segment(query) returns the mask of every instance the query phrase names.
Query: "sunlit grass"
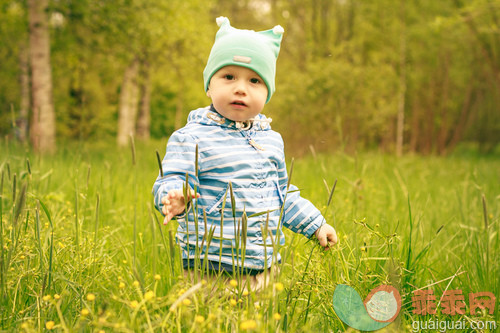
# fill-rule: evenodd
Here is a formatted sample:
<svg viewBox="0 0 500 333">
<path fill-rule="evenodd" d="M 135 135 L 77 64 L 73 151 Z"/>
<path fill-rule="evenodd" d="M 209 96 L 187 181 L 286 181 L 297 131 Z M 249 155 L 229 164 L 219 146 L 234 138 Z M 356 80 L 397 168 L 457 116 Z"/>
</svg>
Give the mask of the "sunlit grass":
<svg viewBox="0 0 500 333">
<path fill-rule="evenodd" d="M 2 144 L 0 160 L 0 242 L 1 247 L 0 284 L 0 331 L 37 331 L 42 330 L 110 332 L 161 331 L 167 332 L 224 331 L 343 331 L 347 329 L 333 312 L 332 297 L 336 284 L 350 284 L 364 297 L 373 288 L 383 283 L 395 285 L 401 291 L 404 306 L 399 320 L 393 325 L 404 330 L 415 317 L 411 311 L 411 292 L 430 285 L 438 296 L 448 289 L 462 289 L 464 293 L 486 291 L 500 295 L 499 240 L 500 162 L 498 158 L 475 156 L 442 158 L 409 156 L 400 158 L 372 153 L 349 156 L 342 154 L 295 159 L 292 181 L 322 212 L 339 233 L 339 245 L 326 253 L 313 241 L 286 231 L 286 245 L 281 248 L 282 262 L 278 276 L 267 289 L 259 292 L 246 291 L 238 276 L 231 280 L 221 278 L 218 282 L 202 277 L 192 280 L 184 276 L 180 254 L 174 242 L 175 222 L 163 227 L 161 215 L 153 209 L 151 187 L 159 169 L 155 151 L 164 151 L 164 141 L 146 145 L 137 143 L 134 150 L 117 150 L 111 145 L 62 146 L 56 156 L 43 158 L 27 152 L 21 147 Z M 498 321 L 498 309 L 493 316 L 466 316 L 470 318 Z M 329 206 L 329 197 L 336 179 L 337 183 Z M 436 318 L 450 318 L 439 313 Z M 207 236 L 206 241 L 218 241 Z"/>
</svg>

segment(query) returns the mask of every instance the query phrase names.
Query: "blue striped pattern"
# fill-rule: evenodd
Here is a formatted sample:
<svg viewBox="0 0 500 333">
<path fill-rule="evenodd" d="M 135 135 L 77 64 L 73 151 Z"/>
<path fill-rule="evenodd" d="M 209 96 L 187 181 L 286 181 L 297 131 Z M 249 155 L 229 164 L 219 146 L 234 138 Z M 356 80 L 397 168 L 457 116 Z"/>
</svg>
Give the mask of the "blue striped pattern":
<svg viewBox="0 0 500 333">
<path fill-rule="evenodd" d="M 284 237 L 279 220 L 283 204 L 283 212 L 282 225 L 309 238 L 325 222 L 320 212 L 308 201 L 300 197 L 300 192 L 292 184 L 287 191 L 288 180 L 284 156 L 283 143 L 281 136 L 270 128 L 269 121 L 264 115 L 258 115 L 250 129 L 245 130 L 237 128 L 235 123 L 222 117 L 213 108 L 207 107 L 190 112 L 186 126 L 173 133 L 168 142 L 166 153 L 162 163 L 163 175 L 159 175 L 153 187 L 155 206 L 161 211 L 161 198 L 173 189 L 183 189 L 187 173 L 189 186 L 200 194 L 200 198 L 192 201 L 192 207 L 196 207 L 199 218 L 198 229 L 198 243 L 201 244 L 203 236 L 215 227 L 214 238 L 207 250 L 205 241 L 201 254 L 203 259 L 207 254 L 208 260 L 219 261 L 220 254 L 223 263 L 241 265 L 241 258 L 236 257 L 235 240 L 238 230 L 237 226 L 244 213 L 248 216 L 265 213 L 248 218 L 246 248 L 244 266 L 251 269 L 263 269 L 271 264 L 273 254 L 271 236 L 276 241 L 278 232 L 280 244 L 284 245 Z M 176 217 L 179 223 L 176 238 L 181 247 L 184 259 L 194 258 L 196 239 L 194 214 L 191 208 L 187 217 L 183 214 Z M 267 212 L 269 212 L 267 238 L 264 243 L 262 232 L 266 225 Z M 232 205 L 229 190 L 231 182 L 236 205 Z M 195 152 L 198 144 L 198 170 L 195 170 Z M 207 231 L 203 219 L 203 210 L 207 213 Z M 236 219 L 232 216 L 234 207 Z M 223 213 L 224 196 L 226 199 Z"/>
</svg>

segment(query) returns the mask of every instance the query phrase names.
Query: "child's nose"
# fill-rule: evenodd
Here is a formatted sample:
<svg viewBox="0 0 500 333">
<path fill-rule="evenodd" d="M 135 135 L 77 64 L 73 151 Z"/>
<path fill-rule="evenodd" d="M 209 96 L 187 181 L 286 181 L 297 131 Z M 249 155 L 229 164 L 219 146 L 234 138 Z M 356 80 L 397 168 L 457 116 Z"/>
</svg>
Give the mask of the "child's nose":
<svg viewBox="0 0 500 333">
<path fill-rule="evenodd" d="M 238 94 L 246 94 L 247 89 L 246 84 L 243 80 L 236 80 L 235 83 L 235 93 Z"/>
</svg>

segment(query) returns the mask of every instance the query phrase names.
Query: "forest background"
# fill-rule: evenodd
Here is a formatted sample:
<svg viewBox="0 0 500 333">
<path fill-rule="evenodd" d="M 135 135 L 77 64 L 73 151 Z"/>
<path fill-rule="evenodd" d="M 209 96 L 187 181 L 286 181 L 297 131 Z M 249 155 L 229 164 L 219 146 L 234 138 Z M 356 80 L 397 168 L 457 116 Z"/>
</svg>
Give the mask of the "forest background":
<svg viewBox="0 0 500 333">
<path fill-rule="evenodd" d="M 138 139 L 167 137 L 176 129 L 184 125 L 189 111 L 210 104 L 203 90 L 202 72 L 217 30 L 215 18 L 220 15 L 229 17 L 233 26 L 263 31 L 279 24 L 284 27 L 285 33 L 277 70 L 277 92 L 265 109 L 266 114 L 274 119 L 273 127 L 283 134 L 288 150 L 294 150 L 295 156 L 308 152 L 312 146 L 317 151 L 369 149 L 375 148 L 398 155 L 407 152 L 447 154 L 460 144 L 472 144 L 485 153 L 496 150 L 500 141 L 500 0 L 411 1 L 399 0 L 356 1 L 352 0 L 289 1 L 273 0 L 188 0 L 149 1 L 145 0 L 0 0 L 0 137 L 30 142 L 36 151 L 54 151 L 60 143 L 73 140 L 117 140 L 118 144 L 127 145 L 131 133 Z"/>
</svg>

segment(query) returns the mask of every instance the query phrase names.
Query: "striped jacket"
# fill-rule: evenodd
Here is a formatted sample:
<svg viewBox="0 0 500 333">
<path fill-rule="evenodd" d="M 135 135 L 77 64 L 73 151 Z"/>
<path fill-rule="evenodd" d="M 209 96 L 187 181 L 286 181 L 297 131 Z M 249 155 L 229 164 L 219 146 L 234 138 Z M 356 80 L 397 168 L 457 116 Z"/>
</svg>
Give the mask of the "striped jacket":
<svg viewBox="0 0 500 333">
<path fill-rule="evenodd" d="M 273 254 L 272 244 L 279 240 L 280 245 L 285 243 L 282 225 L 297 233 L 310 237 L 325 222 L 323 216 L 308 200 L 301 198 L 298 189 L 291 184 L 287 190 L 288 177 L 285 164 L 283 140 L 279 134 L 271 129 L 269 120 L 259 113 L 249 129 L 240 128 L 240 124 L 224 118 L 210 106 L 192 111 L 189 115 L 187 125 L 173 133 L 168 142 L 165 156 L 162 163 L 163 175 L 159 175 L 153 187 L 155 206 L 161 212 L 161 198 L 173 189 L 182 189 L 185 183 L 187 173 L 189 187 L 200 193 L 200 198 L 192 201 L 188 214 L 177 215 L 178 227 L 176 238 L 182 250 L 183 259 L 195 257 L 196 244 L 204 246 L 201 250 L 201 259 L 233 265 L 259 271 L 271 265 Z M 245 212 L 247 219 L 246 246 L 235 240 L 243 228 L 242 217 Z M 207 250 L 207 241 L 202 238 L 213 229 L 213 238 Z M 244 260 L 236 253 L 243 253 L 235 247 L 244 250 Z M 230 183 L 232 187 L 233 201 L 230 192 Z M 199 221 L 194 221 L 197 212 Z M 194 231 L 197 224 L 199 232 Z M 263 233 L 268 236 L 264 241 Z M 279 253 L 275 256 L 280 260 Z M 203 217 L 205 212 L 206 224 Z"/>
</svg>

